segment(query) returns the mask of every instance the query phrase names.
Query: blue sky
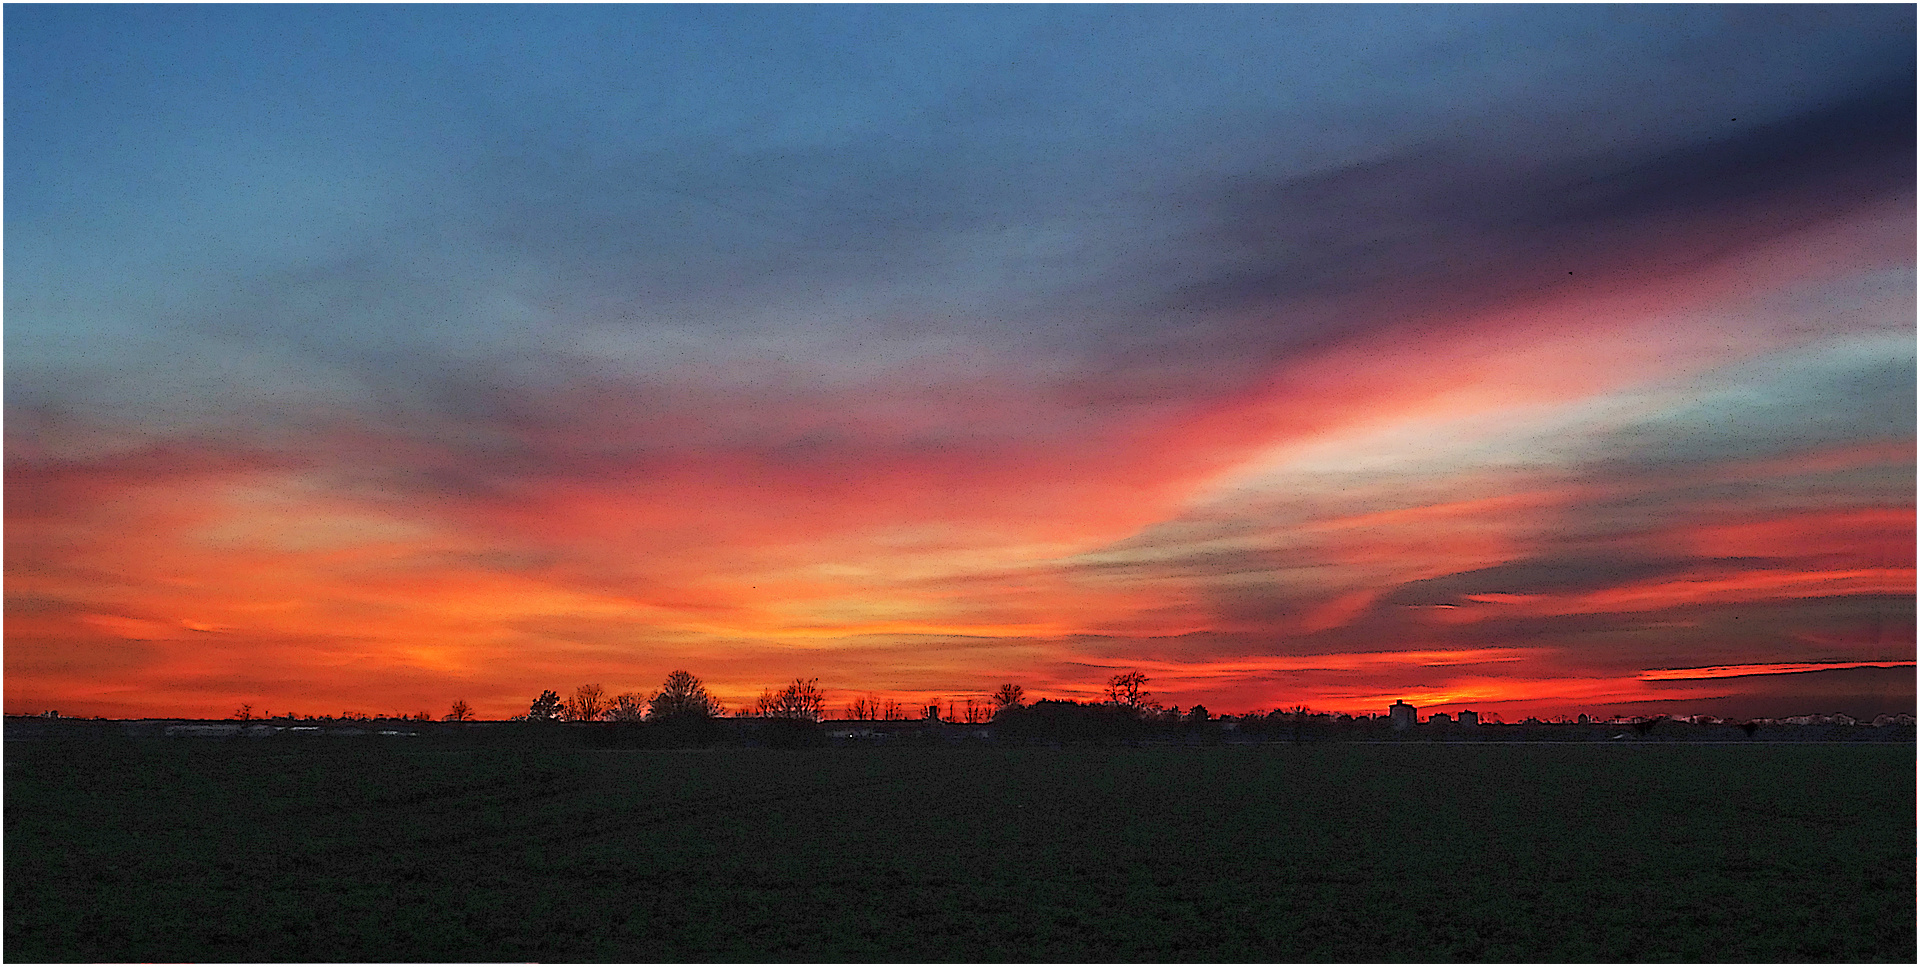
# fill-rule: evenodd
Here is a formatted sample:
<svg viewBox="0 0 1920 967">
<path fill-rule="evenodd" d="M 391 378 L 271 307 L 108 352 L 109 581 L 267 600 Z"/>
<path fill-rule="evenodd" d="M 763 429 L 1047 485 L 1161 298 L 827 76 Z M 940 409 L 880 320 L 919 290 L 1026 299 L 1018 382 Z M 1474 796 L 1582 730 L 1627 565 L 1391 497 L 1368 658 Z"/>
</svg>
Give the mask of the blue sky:
<svg viewBox="0 0 1920 967">
<path fill-rule="evenodd" d="M 1656 667 L 1912 658 L 1911 555 L 1912 518 L 1914 11 L 1903 6 L 1078 7 L 10 6 L 6 15 L 8 602 L 9 698 L 119 711 L 227 706 L 244 694 L 337 704 L 379 677 L 384 703 L 441 705 L 457 694 L 497 712 L 568 677 L 645 684 L 683 663 L 740 695 L 795 674 L 908 697 L 986 693 L 1004 679 L 1069 696 L 1098 692 L 1086 662 L 1155 663 L 1171 697 L 1221 706 L 1483 698 L 1548 708 L 1664 697 L 1582 684 Z M 1207 662 L 1434 648 L 1516 650 L 1466 678 L 1276 679 Z M 1491 597 L 1525 618 L 1431 598 L 1435 588 Z M 1784 609 L 1764 634 L 1727 630 L 1750 608 Z M 1811 561 L 1806 534 L 1850 535 Z"/>
</svg>

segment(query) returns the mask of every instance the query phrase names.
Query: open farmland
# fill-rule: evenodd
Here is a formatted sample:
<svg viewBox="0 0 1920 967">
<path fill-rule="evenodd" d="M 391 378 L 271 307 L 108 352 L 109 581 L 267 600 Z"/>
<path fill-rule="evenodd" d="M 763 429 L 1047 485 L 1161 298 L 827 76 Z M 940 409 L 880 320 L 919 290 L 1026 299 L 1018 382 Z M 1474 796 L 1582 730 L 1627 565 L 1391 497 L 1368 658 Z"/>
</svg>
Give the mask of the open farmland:
<svg viewBox="0 0 1920 967">
<path fill-rule="evenodd" d="M 1912 961 L 1915 956 L 1914 748 L 1910 745 L 1327 745 L 1190 748 L 906 748 L 667 751 L 479 748 L 370 738 L 341 742 L 123 741 L 9 743 L 5 763 L 5 958 L 14 961 L 1076 961 L 1521 960 Z"/>
</svg>

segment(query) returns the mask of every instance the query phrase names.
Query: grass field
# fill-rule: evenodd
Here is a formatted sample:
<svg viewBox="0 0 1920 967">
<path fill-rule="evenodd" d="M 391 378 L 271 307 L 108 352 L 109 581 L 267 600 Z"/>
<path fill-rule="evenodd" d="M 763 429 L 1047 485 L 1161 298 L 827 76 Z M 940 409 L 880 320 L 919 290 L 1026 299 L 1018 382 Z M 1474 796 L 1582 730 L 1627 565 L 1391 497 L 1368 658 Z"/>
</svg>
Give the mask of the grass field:
<svg viewBox="0 0 1920 967">
<path fill-rule="evenodd" d="M 1224 748 L 981 748 L 650 751 L 464 749 L 368 739 L 295 743 L 234 741 L 8 742 L 5 761 L 5 958 L 10 961 L 1191 961 L 1913 961 L 1915 957 L 1915 754 L 1913 746 L 1325 745 Z"/>
</svg>

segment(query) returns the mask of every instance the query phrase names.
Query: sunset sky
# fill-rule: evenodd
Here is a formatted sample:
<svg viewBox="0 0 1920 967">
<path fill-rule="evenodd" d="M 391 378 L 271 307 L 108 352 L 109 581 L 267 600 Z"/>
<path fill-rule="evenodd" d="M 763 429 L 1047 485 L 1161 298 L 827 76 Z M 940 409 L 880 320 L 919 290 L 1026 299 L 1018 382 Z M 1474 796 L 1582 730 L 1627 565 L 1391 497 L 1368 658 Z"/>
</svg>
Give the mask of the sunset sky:
<svg viewBox="0 0 1920 967">
<path fill-rule="evenodd" d="M 1915 10 L 1913 6 L 164 7 L 9 5 L 5 11 L 5 710 L 114 717 L 443 712 L 460 697 L 489 719 L 521 713 L 543 688 L 647 692 L 684 667 L 732 706 L 795 677 L 818 678 L 833 712 L 855 697 L 963 701 L 1015 681 L 1032 697 L 1094 699 L 1113 673 L 1140 669 L 1158 701 L 1229 713 L 1289 706 L 1377 714 L 1393 701 L 1482 715 L 1912 713 L 1915 676 Z"/>
</svg>

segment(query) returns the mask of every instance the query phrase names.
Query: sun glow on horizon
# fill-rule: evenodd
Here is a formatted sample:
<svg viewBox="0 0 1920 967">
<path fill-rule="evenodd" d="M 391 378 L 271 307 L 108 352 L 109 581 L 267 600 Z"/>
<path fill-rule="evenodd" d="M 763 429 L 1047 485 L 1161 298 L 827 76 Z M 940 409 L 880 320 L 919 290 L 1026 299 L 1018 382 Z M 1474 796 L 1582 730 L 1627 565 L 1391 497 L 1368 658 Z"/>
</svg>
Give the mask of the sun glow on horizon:
<svg viewBox="0 0 1920 967">
<path fill-rule="evenodd" d="M 801 676 L 837 695 L 980 698 L 1010 681 L 1038 696 L 1098 698 L 1107 675 L 1139 669 L 1168 705 L 1378 711 L 1394 700 L 1568 712 L 1582 705 L 1905 708 L 1915 640 L 1913 12 L 1887 5 L 1839 5 L 1789 24 L 1688 7 L 1388 8 L 1362 31 L 1336 17 L 1312 32 L 1254 7 L 863 7 L 857 44 L 831 8 L 421 7 L 398 35 L 367 7 L 152 7 L 109 18 L 81 5 L 9 10 L 5 685 L 9 712 L 224 714 L 233 708 L 523 711 L 543 689 L 645 690 L 682 668 L 734 703 Z M 500 53 L 574 66 L 564 78 L 485 66 Z M 1021 67 L 1038 16 L 1051 22 L 1047 56 Z M 145 175 L 157 157 L 221 160 L 166 167 L 161 191 Z M 674 109 L 609 110 L 625 93 Z M 398 42 L 435 58 L 370 56 Z"/>
</svg>

